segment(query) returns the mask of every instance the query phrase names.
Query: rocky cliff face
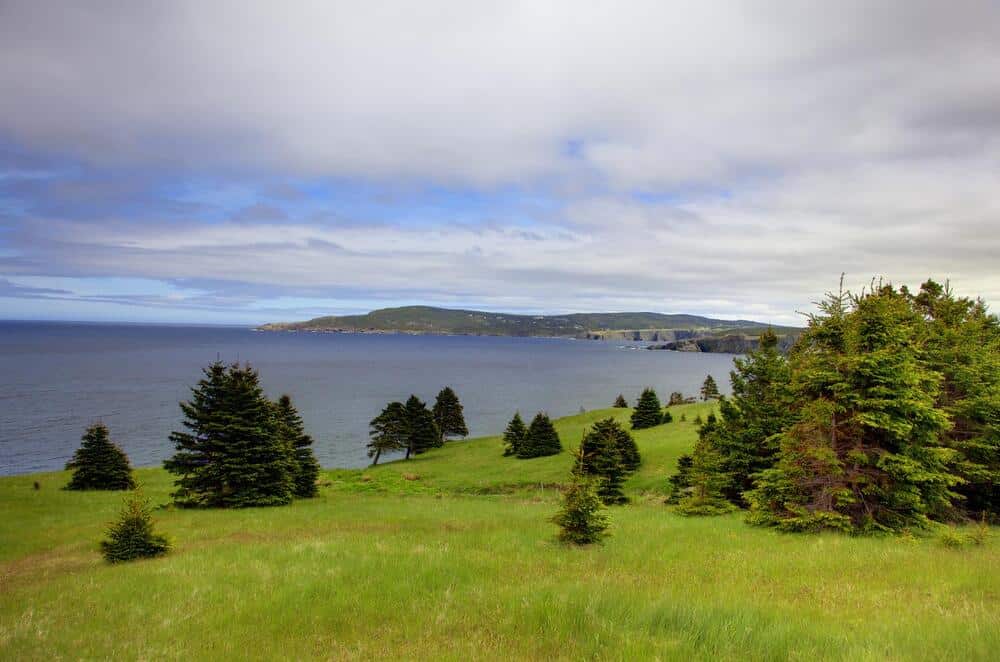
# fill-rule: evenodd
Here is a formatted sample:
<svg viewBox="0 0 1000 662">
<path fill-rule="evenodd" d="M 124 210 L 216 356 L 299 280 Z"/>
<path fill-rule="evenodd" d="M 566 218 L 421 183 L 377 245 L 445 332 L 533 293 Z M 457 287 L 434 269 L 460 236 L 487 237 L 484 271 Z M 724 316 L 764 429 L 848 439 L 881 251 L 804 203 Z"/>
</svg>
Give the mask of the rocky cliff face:
<svg viewBox="0 0 1000 662">
<path fill-rule="evenodd" d="M 697 337 L 698 332 L 691 330 L 661 329 L 644 329 L 638 330 L 590 331 L 580 337 L 593 340 L 641 342 L 655 342 L 670 343 Z"/>
<path fill-rule="evenodd" d="M 677 340 L 658 345 L 651 345 L 647 349 L 658 350 L 743 354 L 756 349 L 759 344 L 759 340 L 756 336 L 738 335 L 725 335 L 727 336 L 699 337 Z M 791 335 L 779 336 L 778 349 L 786 353 L 794 343 L 795 337 Z"/>
</svg>

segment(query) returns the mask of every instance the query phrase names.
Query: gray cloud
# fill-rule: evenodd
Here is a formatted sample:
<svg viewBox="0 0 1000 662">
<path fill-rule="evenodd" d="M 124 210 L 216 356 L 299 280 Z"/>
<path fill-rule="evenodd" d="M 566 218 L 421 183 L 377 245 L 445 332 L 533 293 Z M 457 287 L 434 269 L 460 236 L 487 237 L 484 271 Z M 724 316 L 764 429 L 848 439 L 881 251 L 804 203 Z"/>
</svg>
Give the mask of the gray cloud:
<svg viewBox="0 0 1000 662">
<path fill-rule="evenodd" d="M 29 152 L 67 155 L 95 169 L 198 168 L 230 173 L 347 177 L 381 183 L 422 182 L 485 192 L 508 186 L 542 187 L 560 203 L 525 220 L 487 214 L 471 227 L 442 214 L 421 220 L 420 230 L 329 212 L 338 222 L 310 224 L 285 215 L 279 200 L 303 195 L 284 184 L 220 224 L 195 221 L 201 206 L 182 200 L 152 218 L 99 216 L 100 224 L 69 223 L 75 205 L 93 204 L 96 185 L 86 177 L 46 192 L 51 203 L 12 223 L 3 237 L 15 254 L 0 257 L 0 272 L 13 275 L 129 276 L 170 280 L 201 278 L 306 296 L 359 289 L 439 302 L 456 299 L 525 309 L 646 308 L 789 319 L 847 271 L 859 285 L 876 273 L 906 282 L 951 277 L 960 291 L 1000 299 L 995 257 L 1000 251 L 1000 5 L 989 0 L 852 2 L 666 2 L 506 4 L 456 2 L 275 4 L 182 2 L 53 8 L 46 3 L 7 2 L 0 9 L 0 134 Z M 122 181 L 117 196 L 141 198 L 143 181 Z M 232 302 L 220 287 L 217 302 Z"/>
</svg>

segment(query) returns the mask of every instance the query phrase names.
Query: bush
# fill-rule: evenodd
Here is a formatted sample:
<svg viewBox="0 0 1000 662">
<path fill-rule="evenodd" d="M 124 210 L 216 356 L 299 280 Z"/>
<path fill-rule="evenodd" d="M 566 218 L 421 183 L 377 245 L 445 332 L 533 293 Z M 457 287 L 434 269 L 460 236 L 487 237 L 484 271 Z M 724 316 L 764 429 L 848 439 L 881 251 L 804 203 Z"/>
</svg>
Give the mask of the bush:
<svg viewBox="0 0 1000 662">
<path fill-rule="evenodd" d="M 82 438 L 82 444 L 65 468 L 75 470 L 66 490 L 133 490 L 135 486 L 128 458 L 124 452 L 110 440 L 108 428 L 102 422 L 89 426 Z"/>
<path fill-rule="evenodd" d="M 136 494 L 127 498 L 119 518 L 109 529 L 107 533 L 108 538 L 101 542 L 101 549 L 106 561 L 113 563 L 128 561 L 140 558 L 149 558 L 163 555 L 169 551 L 170 545 L 166 537 L 153 533 L 153 522 L 148 503 L 142 496 Z"/>
</svg>

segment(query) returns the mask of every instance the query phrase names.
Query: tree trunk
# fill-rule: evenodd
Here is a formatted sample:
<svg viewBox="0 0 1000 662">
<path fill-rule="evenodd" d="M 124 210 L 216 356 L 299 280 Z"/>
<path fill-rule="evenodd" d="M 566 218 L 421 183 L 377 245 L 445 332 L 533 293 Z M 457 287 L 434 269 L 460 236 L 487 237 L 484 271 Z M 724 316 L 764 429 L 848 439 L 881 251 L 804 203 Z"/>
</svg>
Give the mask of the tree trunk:
<svg viewBox="0 0 1000 662">
<path fill-rule="evenodd" d="M 374 457 L 373 461 L 372 466 L 376 466 L 378 461 L 380 457 L 381 449 L 377 449 L 376 454 Z"/>
</svg>

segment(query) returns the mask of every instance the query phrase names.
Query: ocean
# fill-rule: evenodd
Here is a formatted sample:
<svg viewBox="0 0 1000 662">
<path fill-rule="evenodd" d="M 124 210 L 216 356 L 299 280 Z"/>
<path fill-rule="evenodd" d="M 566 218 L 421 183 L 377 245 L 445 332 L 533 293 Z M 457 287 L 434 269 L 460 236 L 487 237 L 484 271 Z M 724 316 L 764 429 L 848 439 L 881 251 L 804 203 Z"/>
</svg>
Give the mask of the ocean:
<svg viewBox="0 0 1000 662">
<path fill-rule="evenodd" d="M 215 360 L 250 362 L 259 372 L 266 392 L 272 397 L 291 395 L 315 441 L 315 451 L 323 467 L 365 466 L 368 423 L 390 400 L 404 400 L 413 392 L 431 405 L 440 387 L 450 384 L 462 401 L 471 436 L 499 434 L 516 410 L 527 420 L 541 409 L 556 417 L 609 406 L 620 391 L 632 403 L 645 385 L 654 387 L 664 402 L 672 390 L 694 396 L 708 373 L 726 390 L 732 355 L 649 351 L 635 344 L 567 339 L 262 332 L 236 327 L 27 322 L 0 322 L 0 475 L 63 469 L 89 423 L 101 421 L 110 427 L 112 439 L 127 452 L 134 466 L 156 466 L 173 453 L 168 433 L 181 427 L 180 401 L 187 399 L 204 366 Z"/>
</svg>

